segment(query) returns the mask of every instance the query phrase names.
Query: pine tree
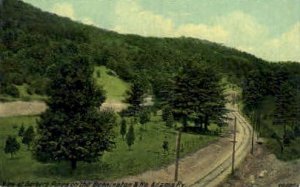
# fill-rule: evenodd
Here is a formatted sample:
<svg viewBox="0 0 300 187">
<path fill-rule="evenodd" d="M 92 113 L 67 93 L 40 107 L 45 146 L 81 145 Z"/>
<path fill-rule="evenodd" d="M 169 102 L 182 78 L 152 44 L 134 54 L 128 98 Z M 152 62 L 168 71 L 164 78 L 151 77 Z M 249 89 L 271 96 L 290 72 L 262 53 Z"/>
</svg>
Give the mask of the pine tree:
<svg viewBox="0 0 300 187">
<path fill-rule="evenodd" d="M 49 101 L 47 102 L 48 108 L 41 116 L 37 128 L 38 136 L 34 152 L 35 158 L 42 162 L 64 161 L 69 161 L 73 172 L 76 169 L 78 161 L 92 162 L 97 161 L 104 151 L 109 150 L 113 147 L 113 126 L 115 122 L 115 114 L 111 111 L 100 111 L 99 108 L 105 99 L 104 92 L 101 88 L 97 87 L 95 81 L 92 76 L 93 74 L 93 67 L 87 58 L 81 56 L 77 56 L 70 59 L 64 60 L 52 67 L 49 71 L 49 76 L 51 81 L 48 88 Z"/>
<path fill-rule="evenodd" d="M 8 136 L 8 138 L 6 140 L 4 151 L 7 155 L 9 153 L 11 154 L 11 158 L 13 157 L 13 153 L 14 155 L 20 148 L 20 144 L 18 143 L 16 138 L 11 136 Z"/>
<path fill-rule="evenodd" d="M 190 120 L 201 124 L 194 124 L 200 127 L 203 123 L 206 130 L 211 121 L 218 123 L 223 122 L 224 114 L 227 112 L 225 108 L 225 99 L 223 87 L 220 83 L 220 76 L 212 68 L 208 66 L 203 64 L 199 64 L 192 61 L 187 64 L 179 74 L 174 79 L 172 91 L 169 103 L 172 108 L 172 113 L 174 114 L 174 118 L 182 123 L 184 128 L 185 128 Z"/>
<path fill-rule="evenodd" d="M 121 122 L 120 133 L 122 137 L 123 141 L 124 140 L 125 134 L 126 136 L 127 128 L 126 120 L 123 118 Z"/>
<path fill-rule="evenodd" d="M 18 136 L 23 137 L 25 130 L 25 128 L 23 124 L 22 124 L 18 132 Z"/>
<path fill-rule="evenodd" d="M 283 136 L 284 142 L 289 142 L 290 137 L 288 136 L 287 131 L 287 126 L 293 124 L 294 108 L 294 103 L 296 99 L 296 93 L 289 82 L 283 82 L 281 86 L 278 93 L 275 98 L 275 108 L 273 122 L 274 125 L 281 125 L 283 128 L 284 133 Z"/>
<path fill-rule="evenodd" d="M 132 85 L 131 84 L 131 88 L 128 92 L 127 90 L 127 97 L 125 101 L 127 103 L 131 105 L 127 109 L 131 116 L 137 116 L 141 110 L 144 99 L 144 95 L 145 93 L 143 88 L 144 86 L 138 81 L 134 81 Z"/>
<path fill-rule="evenodd" d="M 145 109 L 142 111 L 141 111 L 139 115 L 140 123 L 143 125 L 148 122 L 150 121 L 150 114 L 149 110 Z"/>
<path fill-rule="evenodd" d="M 134 144 L 135 138 L 134 128 L 133 125 L 130 125 L 128 132 L 126 136 L 126 142 L 129 148 L 129 150 L 131 150 L 131 146 Z"/>
<path fill-rule="evenodd" d="M 30 127 L 28 127 L 26 131 L 25 131 L 23 135 L 22 142 L 23 144 L 27 145 L 28 151 L 32 142 L 33 142 L 35 133 L 34 134 L 34 129 L 31 125 Z"/>
</svg>

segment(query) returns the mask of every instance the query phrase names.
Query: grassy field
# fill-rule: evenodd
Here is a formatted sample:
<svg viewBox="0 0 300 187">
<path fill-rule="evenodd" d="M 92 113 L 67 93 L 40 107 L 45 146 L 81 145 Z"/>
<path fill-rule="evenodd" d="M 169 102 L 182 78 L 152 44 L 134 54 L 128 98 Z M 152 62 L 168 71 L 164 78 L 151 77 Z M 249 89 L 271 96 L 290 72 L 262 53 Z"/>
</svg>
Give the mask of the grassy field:
<svg viewBox="0 0 300 187">
<path fill-rule="evenodd" d="M 119 125 L 115 129 L 116 135 L 115 139 L 116 147 L 112 152 L 106 152 L 100 161 L 92 164 L 84 163 L 80 162 L 78 168 L 74 174 L 70 176 L 69 163 L 64 162 L 58 163 L 42 164 L 37 162 L 31 158 L 31 152 L 27 150 L 26 145 L 21 145 L 21 150 L 17 153 L 15 157 L 11 159 L 9 154 L 4 154 L 3 150 L 6 137 L 9 135 L 13 135 L 17 136 L 18 128 L 22 123 L 26 127 L 36 124 L 37 116 L 25 116 L 21 117 L 16 117 L 0 118 L 0 180 L 21 181 L 70 181 L 84 179 L 99 179 L 112 180 L 123 176 L 135 174 L 151 169 L 156 169 L 175 161 L 175 149 L 176 131 L 166 127 L 160 116 L 152 117 L 152 121 L 146 124 L 144 128 L 139 125 L 135 125 L 135 129 L 136 139 L 131 151 L 129 151 L 127 146 L 119 134 Z M 182 138 L 182 145 L 181 156 L 191 153 L 217 139 L 216 136 L 199 135 L 183 133 Z M 169 141 L 169 153 L 164 153 L 162 146 L 164 140 Z"/>
<path fill-rule="evenodd" d="M 124 98 L 126 91 L 129 87 L 128 83 L 127 83 L 119 78 L 114 72 L 108 69 L 104 66 L 96 66 L 95 69 L 94 73 L 93 77 L 94 76 L 96 80 L 98 85 L 102 85 L 105 91 L 106 91 L 107 99 L 108 102 L 122 102 L 122 101 Z"/>
</svg>

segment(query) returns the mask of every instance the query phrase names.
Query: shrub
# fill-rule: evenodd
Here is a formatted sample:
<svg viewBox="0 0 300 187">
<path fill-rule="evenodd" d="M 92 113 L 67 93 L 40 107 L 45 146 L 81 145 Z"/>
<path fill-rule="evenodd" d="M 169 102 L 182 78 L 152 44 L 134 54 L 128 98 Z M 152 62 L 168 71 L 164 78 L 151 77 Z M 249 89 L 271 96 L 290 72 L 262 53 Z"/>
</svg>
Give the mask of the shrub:
<svg viewBox="0 0 300 187">
<path fill-rule="evenodd" d="M 16 98 L 20 96 L 20 95 L 19 91 L 15 85 L 8 85 L 4 87 L 1 92 L 2 93 Z"/>
</svg>

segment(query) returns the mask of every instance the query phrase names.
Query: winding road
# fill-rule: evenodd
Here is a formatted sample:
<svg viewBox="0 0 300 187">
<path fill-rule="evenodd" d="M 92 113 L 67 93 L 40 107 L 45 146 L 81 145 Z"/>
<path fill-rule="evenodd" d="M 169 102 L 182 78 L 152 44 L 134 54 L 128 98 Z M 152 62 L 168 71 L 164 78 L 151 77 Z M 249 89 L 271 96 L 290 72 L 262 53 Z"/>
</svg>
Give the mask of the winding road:
<svg viewBox="0 0 300 187">
<path fill-rule="evenodd" d="M 232 122 L 229 124 L 231 131 L 215 143 L 201 149 L 195 153 L 180 160 L 179 169 L 179 181 L 180 181 L 187 186 L 206 186 L 211 187 L 219 185 L 231 172 L 232 154 L 233 126 Z M 250 150 L 251 146 L 251 138 L 252 128 L 242 115 L 236 110 L 232 109 L 228 116 L 233 119 L 237 117 L 236 150 L 236 157 L 235 166 L 237 167 L 243 161 Z M 135 176 L 129 176 L 116 181 L 121 181 L 132 182 L 139 181 L 152 183 L 153 182 L 173 182 L 175 165 L 171 163 L 168 167 L 157 170 L 151 170 Z"/>
</svg>

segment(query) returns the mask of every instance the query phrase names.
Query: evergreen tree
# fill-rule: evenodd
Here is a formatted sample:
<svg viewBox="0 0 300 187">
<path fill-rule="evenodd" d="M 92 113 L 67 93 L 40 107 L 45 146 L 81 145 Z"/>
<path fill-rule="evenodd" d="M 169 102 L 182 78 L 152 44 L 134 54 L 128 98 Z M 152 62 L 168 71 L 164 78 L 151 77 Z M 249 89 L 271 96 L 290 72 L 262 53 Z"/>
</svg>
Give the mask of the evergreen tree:
<svg viewBox="0 0 300 187">
<path fill-rule="evenodd" d="M 126 120 L 123 118 L 121 122 L 120 133 L 122 137 L 123 141 L 124 140 L 125 134 L 126 136 L 127 128 Z"/>
<path fill-rule="evenodd" d="M 9 136 L 8 137 L 6 140 L 5 147 L 4 146 L 4 151 L 7 155 L 9 153 L 11 154 L 11 158 L 13 157 L 13 153 L 14 154 L 20 149 L 20 145 L 15 137 Z"/>
<path fill-rule="evenodd" d="M 258 106 L 262 100 L 263 99 L 263 95 L 265 91 L 266 86 L 263 84 L 261 80 L 265 79 L 264 78 L 259 71 L 255 70 L 250 72 L 249 73 L 244 82 L 243 86 L 243 90 L 242 94 L 245 105 L 245 108 L 249 111 L 247 112 L 252 111 L 258 108 Z"/>
<path fill-rule="evenodd" d="M 127 91 L 127 97 L 125 101 L 127 103 L 131 105 L 127 109 L 130 114 L 130 115 L 137 116 L 141 110 L 144 99 L 144 95 L 145 93 L 143 87 L 143 85 L 137 80 L 133 82 L 129 91 Z"/>
<path fill-rule="evenodd" d="M 126 136 L 126 142 L 129 148 L 129 150 L 131 150 L 131 146 L 134 144 L 135 138 L 134 128 L 133 125 L 130 125 L 128 132 Z"/>
<path fill-rule="evenodd" d="M 25 131 L 23 135 L 22 142 L 23 144 L 27 145 L 28 151 L 30 147 L 30 146 L 34 139 L 34 134 L 35 136 L 34 131 L 34 129 L 31 125 L 30 127 L 28 127 L 26 131 Z"/>
<path fill-rule="evenodd" d="M 140 123 L 143 125 L 148 122 L 150 121 L 150 114 L 149 110 L 145 109 L 142 111 L 141 111 L 139 115 Z"/>
<path fill-rule="evenodd" d="M 225 112 L 226 114 L 225 103 L 225 98 L 222 85 L 220 85 L 220 78 L 217 73 L 212 68 L 207 66 L 203 64 L 198 64 L 192 61 L 191 60 L 184 68 L 175 78 L 173 87 L 172 92 L 169 103 L 173 110 L 174 118 L 181 121 L 185 128 L 190 120 L 194 121 L 196 126 L 202 127 L 203 123 L 206 130 L 211 120 L 219 124 L 223 120 Z"/>
<path fill-rule="evenodd" d="M 25 130 L 25 128 L 23 124 L 22 124 L 18 132 L 18 136 L 23 137 Z"/>
<path fill-rule="evenodd" d="M 290 125 L 290 127 L 293 123 L 294 109 L 294 103 L 296 100 L 296 93 L 289 82 L 284 82 L 281 86 L 279 91 L 275 98 L 275 108 L 273 120 L 273 124 L 276 125 L 281 125 L 283 128 L 284 132 L 283 136 L 284 142 L 289 142 L 290 137 L 288 136 L 287 131 L 287 126 Z"/>
<path fill-rule="evenodd" d="M 39 135 L 35 147 L 34 154 L 35 158 L 43 162 L 68 160 L 71 165 L 72 171 L 76 169 L 78 161 L 92 162 L 97 161 L 104 151 L 112 149 L 115 142 L 112 141 L 113 137 L 113 133 L 112 129 L 115 122 L 115 115 L 110 111 L 106 111 L 100 112 L 99 107 L 105 101 L 104 91 L 97 87 L 93 78 L 93 67 L 87 58 L 80 56 L 76 56 L 69 60 L 58 63 L 50 69 L 49 74 L 51 81 L 48 90 L 49 99 L 48 103 L 48 109 L 41 115 L 37 130 Z"/>
</svg>

